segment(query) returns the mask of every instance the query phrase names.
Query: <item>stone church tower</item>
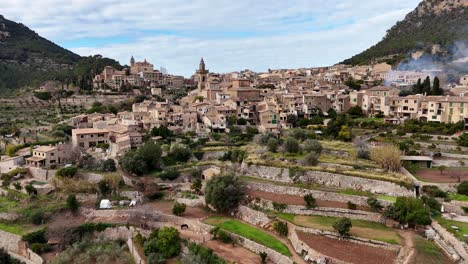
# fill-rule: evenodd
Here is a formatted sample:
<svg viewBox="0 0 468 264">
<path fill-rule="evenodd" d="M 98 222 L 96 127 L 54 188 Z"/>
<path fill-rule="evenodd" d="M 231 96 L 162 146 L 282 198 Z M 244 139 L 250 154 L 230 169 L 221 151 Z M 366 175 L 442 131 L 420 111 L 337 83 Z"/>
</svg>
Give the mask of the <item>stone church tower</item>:
<svg viewBox="0 0 468 264">
<path fill-rule="evenodd" d="M 133 56 L 132 56 L 130 60 L 130 66 L 134 66 L 135 62 L 135 60 Z"/>
<path fill-rule="evenodd" d="M 196 72 L 196 76 L 198 84 L 198 91 L 201 91 L 206 89 L 206 85 L 209 71 L 207 69 L 206 71 L 205 64 L 203 59 L 202 57 L 199 65 L 199 69 Z"/>
</svg>

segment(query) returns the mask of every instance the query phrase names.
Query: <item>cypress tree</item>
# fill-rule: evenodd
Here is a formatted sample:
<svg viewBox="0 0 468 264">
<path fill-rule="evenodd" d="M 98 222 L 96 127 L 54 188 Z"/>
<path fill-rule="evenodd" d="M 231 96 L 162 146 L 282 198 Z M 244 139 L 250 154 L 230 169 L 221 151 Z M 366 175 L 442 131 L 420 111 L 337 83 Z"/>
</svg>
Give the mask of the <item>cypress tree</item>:
<svg viewBox="0 0 468 264">
<path fill-rule="evenodd" d="M 441 95 L 443 94 L 443 90 L 440 87 L 440 82 L 437 76 L 435 78 L 434 76 L 432 91 L 432 95 Z"/>
<path fill-rule="evenodd" d="M 413 93 L 420 94 L 418 93 L 422 93 L 422 87 L 421 80 L 420 77 L 415 85 L 413 85 Z"/>
<path fill-rule="evenodd" d="M 422 92 L 427 94 L 430 95 L 431 93 L 431 83 L 430 78 L 431 77 L 427 76 L 422 85 Z"/>
</svg>

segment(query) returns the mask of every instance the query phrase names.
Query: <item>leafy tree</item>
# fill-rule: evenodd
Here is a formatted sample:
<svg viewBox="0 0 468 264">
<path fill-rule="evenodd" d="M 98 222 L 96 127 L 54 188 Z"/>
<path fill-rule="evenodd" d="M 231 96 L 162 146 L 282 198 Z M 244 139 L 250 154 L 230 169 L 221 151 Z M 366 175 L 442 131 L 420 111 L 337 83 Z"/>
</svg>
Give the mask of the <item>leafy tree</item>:
<svg viewBox="0 0 468 264">
<path fill-rule="evenodd" d="M 286 222 L 280 221 L 278 221 L 274 223 L 273 228 L 279 235 L 283 236 L 287 236 L 288 234 L 288 226 Z"/>
<path fill-rule="evenodd" d="M 419 225 L 427 225 L 431 223 L 430 213 L 428 209 L 424 205 L 423 201 L 419 199 L 412 197 L 398 197 L 394 205 L 394 209 L 386 209 L 390 211 L 385 214 L 393 217 L 392 218 L 398 221 L 402 224 L 407 224 L 412 227 Z"/>
<path fill-rule="evenodd" d="M 291 137 L 289 137 L 285 140 L 284 147 L 285 151 L 289 153 L 298 153 L 300 149 L 299 144 L 297 140 Z"/>
<path fill-rule="evenodd" d="M 438 166 L 437 168 L 440 172 L 440 174 L 444 174 L 443 173 L 447 168 L 447 166 L 443 165 Z"/>
<path fill-rule="evenodd" d="M 239 178 L 233 175 L 224 175 L 211 178 L 207 183 L 205 189 L 205 201 L 209 204 L 213 206 L 216 210 L 222 213 L 228 212 L 232 209 L 236 208 L 240 202 L 244 199 L 245 193 L 244 187 L 243 183 L 239 179 Z"/>
<path fill-rule="evenodd" d="M 25 186 L 25 189 L 28 194 L 28 195 L 33 196 L 37 195 L 37 190 L 30 182 L 29 184 Z"/>
<path fill-rule="evenodd" d="M 270 138 L 268 141 L 267 146 L 269 151 L 274 152 L 276 152 L 278 148 L 279 144 L 278 140 L 274 138 Z"/>
<path fill-rule="evenodd" d="M 319 154 L 322 152 L 323 148 L 319 141 L 315 140 L 306 140 L 303 144 L 302 148 L 304 152 L 309 153 L 311 152 Z"/>
<path fill-rule="evenodd" d="M 351 136 L 351 132 L 348 126 L 342 126 L 338 134 L 338 135 L 337 139 L 344 141 L 351 141 L 352 137 Z"/>
<path fill-rule="evenodd" d="M 358 117 L 363 116 L 363 112 L 361 107 L 357 105 L 355 106 L 354 106 L 349 109 L 347 113 L 352 116 Z"/>
<path fill-rule="evenodd" d="M 162 150 L 159 144 L 152 142 L 146 142 L 143 146 L 136 150 L 131 150 L 124 154 L 124 155 L 121 159 L 121 165 L 124 170 L 131 173 L 138 175 L 142 175 L 152 170 L 156 170 L 160 168 Z"/>
<path fill-rule="evenodd" d="M 161 137 L 164 139 L 165 139 L 169 138 L 173 136 L 173 132 L 170 130 L 165 126 L 159 126 L 158 128 L 154 127 L 151 131 L 151 133 L 150 133 L 152 137 L 160 136 Z"/>
<path fill-rule="evenodd" d="M 181 249 L 179 233 L 178 230 L 172 227 L 165 227 L 159 230 L 157 239 L 156 244 L 158 250 L 165 258 L 169 258 L 175 256 L 179 254 Z"/>
<path fill-rule="evenodd" d="M 191 158 L 192 154 L 191 149 L 186 146 L 181 145 L 179 144 L 175 144 L 172 148 L 170 154 L 176 161 L 182 162 L 186 162 Z"/>
<path fill-rule="evenodd" d="M 313 196 L 313 195 L 309 193 L 310 194 L 308 194 L 304 196 L 304 200 L 306 204 L 306 206 L 308 209 L 315 208 L 316 206 L 316 200 Z"/>
<path fill-rule="evenodd" d="M 457 188 L 457 193 L 463 195 L 468 195 L 468 181 L 464 181 L 458 185 Z"/>
<path fill-rule="evenodd" d="M 71 195 L 68 195 L 66 203 L 67 203 L 67 208 L 69 209 L 74 213 L 76 213 L 78 210 L 80 206 L 80 204 L 77 199 L 75 195 L 73 194 L 69 194 Z"/>
<path fill-rule="evenodd" d="M 102 164 L 102 170 L 108 172 L 112 172 L 116 171 L 116 165 L 114 160 L 112 159 L 109 159 L 105 160 Z"/>
<path fill-rule="evenodd" d="M 354 203 L 350 201 L 348 201 L 347 204 L 348 209 L 352 210 L 356 210 L 357 209 L 357 205 Z"/>
<path fill-rule="evenodd" d="M 314 152 L 311 152 L 307 154 L 302 161 L 304 165 L 313 166 L 317 165 L 319 162 L 319 154 L 318 154 Z"/>
<path fill-rule="evenodd" d="M 174 215 L 179 216 L 180 216 L 185 212 L 186 208 L 186 204 L 182 203 L 180 203 L 176 202 L 173 207 L 172 211 Z"/>
<path fill-rule="evenodd" d="M 0 247 L 0 263 L 5 264 L 24 264 L 24 263 L 16 259 L 11 257 L 7 251 L 7 250 L 2 247 L 1 249 Z"/>
<path fill-rule="evenodd" d="M 350 219 L 348 218 L 341 218 L 337 220 L 333 225 L 334 230 L 339 233 L 341 237 L 348 237 L 349 235 L 349 233 L 352 227 L 352 223 Z"/>
</svg>

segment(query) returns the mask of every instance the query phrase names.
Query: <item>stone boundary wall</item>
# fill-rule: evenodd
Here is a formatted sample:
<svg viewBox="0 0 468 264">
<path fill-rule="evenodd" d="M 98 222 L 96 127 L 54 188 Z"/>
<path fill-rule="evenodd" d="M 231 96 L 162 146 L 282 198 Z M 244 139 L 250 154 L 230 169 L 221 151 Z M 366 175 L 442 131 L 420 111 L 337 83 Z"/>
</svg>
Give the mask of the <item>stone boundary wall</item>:
<svg viewBox="0 0 468 264">
<path fill-rule="evenodd" d="M 8 252 L 10 254 L 15 258 L 20 260 L 28 264 L 41 264 L 45 261 L 37 254 L 28 248 L 26 248 L 25 256 L 20 254 L 20 244 L 22 243 L 26 244 L 21 238 L 21 236 L 4 231 L 0 230 L 0 248 L 5 248 Z"/>
<path fill-rule="evenodd" d="M 304 257 L 312 261 L 317 261 L 321 259 L 331 259 L 333 264 L 349 264 L 346 262 L 344 262 L 340 260 L 324 255 L 313 249 L 305 243 L 300 240 L 298 236 L 294 227 L 290 227 L 289 230 L 288 234 L 288 238 L 296 252 L 302 255 L 303 253 L 307 254 Z"/>
<path fill-rule="evenodd" d="M 466 214 L 463 209 L 461 205 L 455 203 L 451 203 L 454 201 L 452 201 L 448 203 L 447 202 L 443 202 L 444 211 L 448 213 L 455 213 L 459 215 L 464 215 Z M 465 206 L 466 208 L 466 205 L 462 205 Z"/>
<path fill-rule="evenodd" d="M 441 240 L 452 247 L 455 251 L 463 260 L 468 262 L 468 255 L 466 251 L 464 243 L 460 241 L 453 235 L 446 230 L 436 221 L 432 221 L 431 226 L 437 233 L 440 237 Z"/>
<path fill-rule="evenodd" d="M 43 181 L 50 181 L 55 176 L 56 170 L 51 170 L 33 167 L 28 167 L 28 169 L 32 177 Z"/>
<path fill-rule="evenodd" d="M 343 188 L 348 188 L 376 193 L 385 194 L 395 196 L 414 196 L 414 192 L 406 188 L 395 183 L 371 179 L 325 172 L 317 171 L 306 171 L 302 177 L 301 175 L 301 180 L 310 180 L 321 185 Z M 251 175 L 272 180 L 289 183 L 293 182 L 290 176 L 290 172 L 288 168 L 283 168 L 259 165 L 247 165 L 247 163 L 242 163 L 240 170 L 241 173 L 245 175 Z"/>
<path fill-rule="evenodd" d="M 217 160 L 223 156 L 226 151 L 223 151 L 218 150 L 214 151 L 208 151 L 204 152 L 202 159 L 204 161 L 206 161 Z"/>
<path fill-rule="evenodd" d="M 296 215 L 314 215 L 332 217 L 346 217 L 357 220 L 362 220 L 374 222 L 381 223 L 385 224 L 385 218 L 381 214 L 377 213 L 364 211 L 339 208 L 317 207 L 312 209 L 308 209 L 304 206 L 292 205 L 288 205 L 282 212 Z M 273 202 L 264 199 L 260 199 L 260 202 L 254 204 L 268 210 L 274 210 Z"/>
<path fill-rule="evenodd" d="M 132 238 L 129 238 L 127 241 L 127 245 L 132 256 L 133 256 L 135 264 L 146 264 L 146 261 L 140 255 L 136 247 Z"/>
<path fill-rule="evenodd" d="M 360 238 L 361 237 L 350 236 L 347 240 L 353 243 L 384 249 L 398 251 L 401 247 L 397 245 L 390 244 L 385 242 L 368 239 Z M 325 236 L 329 238 L 336 239 L 338 240 L 340 238 L 339 234 L 334 232 L 328 231 L 319 230 L 317 229 L 294 226 L 294 232 L 300 231 L 305 233 L 309 233 L 317 235 Z"/>
<path fill-rule="evenodd" d="M 345 202 L 345 203 L 349 201 L 362 206 L 368 206 L 367 201 L 368 197 L 362 196 L 352 195 L 348 195 L 332 192 L 327 192 L 323 191 L 306 189 L 302 188 L 276 185 L 264 183 L 256 183 L 250 182 L 245 185 L 249 189 L 256 190 L 273 193 L 278 193 L 299 196 L 303 197 L 308 194 L 312 194 L 315 199 L 320 200 L 328 201 Z M 393 203 L 385 200 L 379 200 L 383 206 L 387 206 Z"/>
<path fill-rule="evenodd" d="M 265 213 L 251 209 L 251 208 L 244 206 L 240 205 L 236 213 L 236 217 L 244 221 L 256 226 L 262 226 L 262 227 L 266 225 L 272 221 Z"/>
<path fill-rule="evenodd" d="M 179 198 L 178 198 L 175 200 L 179 203 L 182 203 L 188 206 L 189 207 L 193 207 L 204 206 L 205 204 L 205 202 L 203 198 L 201 197 L 197 199 Z"/>
<path fill-rule="evenodd" d="M 266 252 L 267 254 L 267 258 L 271 260 L 273 262 L 277 264 L 292 264 L 294 263 L 292 259 L 274 250 L 255 242 L 251 240 L 233 233 L 224 230 L 228 233 L 234 238 L 237 240 L 240 245 L 255 253 L 259 254 L 261 252 Z"/>
</svg>

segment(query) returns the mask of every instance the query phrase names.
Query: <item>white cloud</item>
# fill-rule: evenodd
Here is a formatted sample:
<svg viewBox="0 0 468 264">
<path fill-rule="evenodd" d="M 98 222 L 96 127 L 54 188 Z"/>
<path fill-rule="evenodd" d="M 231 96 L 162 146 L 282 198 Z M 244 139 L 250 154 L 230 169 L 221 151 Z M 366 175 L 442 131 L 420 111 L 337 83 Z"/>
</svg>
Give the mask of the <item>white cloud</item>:
<svg viewBox="0 0 468 264">
<path fill-rule="evenodd" d="M 83 38 L 109 38 L 116 39 L 116 43 L 105 45 L 91 44 L 84 47 L 74 46 L 72 50 L 82 55 L 99 54 L 115 58 L 125 64 L 133 53 L 138 59 L 146 58 L 158 65 L 162 65 L 168 68 L 170 72 L 187 75 L 191 74 L 198 63 L 199 57 L 203 56 L 211 70 L 219 72 L 250 68 L 256 70 L 265 70 L 269 68 L 287 68 L 331 64 L 350 56 L 368 47 L 378 41 L 389 27 L 402 18 L 418 4 L 419 0 L 346 0 L 298 0 L 282 1 L 260 0 L 253 1 L 243 0 L 175 0 L 171 1 L 153 0 L 128 1 L 110 0 L 34 0 L 3 0 L 0 11 L 6 18 L 24 23 L 45 37 L 59 43 L 82 43 Z M 120 44 L 118 39 L 124 37 L 131 40 Z"/>
</svg>

